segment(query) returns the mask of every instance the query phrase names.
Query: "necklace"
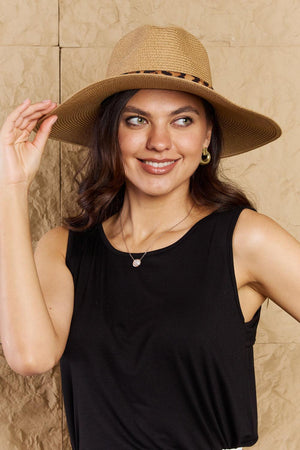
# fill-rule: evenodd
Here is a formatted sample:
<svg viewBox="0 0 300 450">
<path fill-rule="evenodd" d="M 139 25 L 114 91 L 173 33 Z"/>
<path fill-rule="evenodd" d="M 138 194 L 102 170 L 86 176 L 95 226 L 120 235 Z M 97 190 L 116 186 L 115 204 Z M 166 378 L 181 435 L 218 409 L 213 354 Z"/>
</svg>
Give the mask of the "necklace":
<svg viewBox="0 0 300 450">
<path fill-rule="evenodd" d="M 123 241 L 125 245 L 127 251 L 132 260 L 132 266 L 136 268 L 140 266 L 142 262 L 142 260 L 159 237 L 166 232 L 172 230 L 181 223 L 188 218 L 194 206 L 193 202 L 192 206 L 186 216 L 174 225 L 169 229 L 161 233 L 155 238 L 151 244 L 147 249 L 142 255 L 140 258 L 134 258 L 131 252 L 129 252 L 129 251 L 124 234 L 123 226 L 121 217 L 121 213 L 120 216 L 120 222 L 122 235 Z"/>
</svg>

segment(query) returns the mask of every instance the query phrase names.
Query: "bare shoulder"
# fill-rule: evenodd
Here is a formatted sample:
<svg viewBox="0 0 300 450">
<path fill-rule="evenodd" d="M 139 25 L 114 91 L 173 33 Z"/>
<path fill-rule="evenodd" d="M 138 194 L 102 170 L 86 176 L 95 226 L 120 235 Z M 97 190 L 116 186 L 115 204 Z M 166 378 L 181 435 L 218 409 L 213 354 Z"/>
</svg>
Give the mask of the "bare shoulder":
<svg viewBox="0 0 300 450">
<path fill-rule="evenodd" d="M 238 233 L 251 233 L 251 235 L 256 235 L 258 238 L 264 234 L 265 232 L 270 231 L 270 227 L 280 227 L 274 220 L 267 216 L 250 209 L 246 208 L 241 213 L 237 222 L 236 229 Z"/>
<path fill-rule="evenodd" d="M 300 244 L 296 239 L 272 219 L 262 214 L 249 210 L 243 210 L 237 222 L 233 237 L 233 251 L 238 275 L 245 285 L 249 285 L 262 295 L 270 298 L 298 321 L 300 321 L 300 280 L 299 276 L 300 268 Z"/>
<path fill-rule="evenodd" d="M 285 246 L 291 244 L 298 244 L 297 240 L 292 236 L 276 222 L 268 216 L 259 213 L 250 209 L 244 209 L 241 213 L 236 225 L 233 238 L 233 244 L 237 253 L 246 252 L 248 256 L 254 253 L 263 251 L 266 247 L 270 247 L 274 246 L 279 247 L 281 244 Z"/>
</svg>

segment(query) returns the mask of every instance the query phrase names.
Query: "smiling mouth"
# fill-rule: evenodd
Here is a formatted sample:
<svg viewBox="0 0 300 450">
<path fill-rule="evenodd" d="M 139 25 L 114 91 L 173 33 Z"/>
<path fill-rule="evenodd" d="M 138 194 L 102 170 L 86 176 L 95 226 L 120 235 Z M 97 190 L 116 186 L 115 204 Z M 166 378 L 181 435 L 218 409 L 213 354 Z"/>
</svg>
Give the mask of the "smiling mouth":
<svg viewBox="0 0 300 450">
<path fill-rule="evenodd" d="M 150 174 L 155 175 L 163 175 L 168 173 L 173 170 L 176 165 L 178 161 L 178 159 L 173 160 L 169 159 L 156 160 L 154 159 L 139 159 L 139 160 L 144 171 Z"/>
<path fill-rule="evenodd" d="M 175 160 L 166 161 L 162 162 L 158 162 L 146 160 L 140 160 L 144 163 L 150 166 L 157 168 L 163 168 L 171 165 L 174 164 Z"/>
</svg>

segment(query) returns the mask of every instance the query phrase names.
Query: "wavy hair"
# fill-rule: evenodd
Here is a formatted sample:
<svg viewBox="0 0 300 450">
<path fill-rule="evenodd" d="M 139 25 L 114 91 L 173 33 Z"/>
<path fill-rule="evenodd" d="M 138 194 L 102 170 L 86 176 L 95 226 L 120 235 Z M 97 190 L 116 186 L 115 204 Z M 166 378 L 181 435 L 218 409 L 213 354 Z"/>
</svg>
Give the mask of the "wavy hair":
<svg viewBox="0 0 300 450">
<path fill-rule="evenodd" d="M 78 231 L 86 230 L 103 221 L 118 212 L 122 208 L 125 190 L 125 176 L 118 139 L 118 131 L 121 115 L 125 106 L 138 90 L 128 90 L 114 94 L 103 101 L 99 108 L 89 151 L 86 158 L 74 177 L 75 181 L 78 186 L 78 194 L 77 201 L 80 211 L 77 215 L 63 218 L 63 225 L 71 230 Z M 238 206 L 253 207 L 250 201 L 242 191 L 231 182 L 219 179 L 219 167 L 222 150 L 222 133 L 213 106 L 202 98 L 207 120 L 212 124 L 212 137 L 208 149 L 211 154 L 211 162 L 207 165 L 200 165 L 190 179 L 190 193 L 196 204 L 210 206 L 221 211 Z"/>
</svg>

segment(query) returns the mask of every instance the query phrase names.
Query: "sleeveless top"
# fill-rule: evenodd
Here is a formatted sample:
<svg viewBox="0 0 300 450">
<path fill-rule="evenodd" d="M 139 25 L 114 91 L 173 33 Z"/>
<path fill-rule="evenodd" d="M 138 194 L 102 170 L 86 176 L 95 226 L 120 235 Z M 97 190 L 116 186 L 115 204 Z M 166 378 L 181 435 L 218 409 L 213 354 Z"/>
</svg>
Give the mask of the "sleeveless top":
<svg viewBox="0 0 300 450">
<path fill-rule="evenodd" d="M 232 237 L 236 222 L 243 207 L 224 212 L 214 212 L 199 221 L 178 241 L 162 249 L 149 251 L 138 268 L 134 268 L 129 254 L 115 249 L 107 239 L 100 224 L 84 232 L 69 231 L 66 262 L 73 276 L 75 289 L 74 311 L 67 345 L 61 360 L 62 387 L 69 431 L 73 450 L 216 450 L 254 445 L 257 440 L 257 417 L 253 349 L 260 312 L 260 308 L 251 320 L 245 323 L 239 302 L 233 264 Z"/>
</svg>

